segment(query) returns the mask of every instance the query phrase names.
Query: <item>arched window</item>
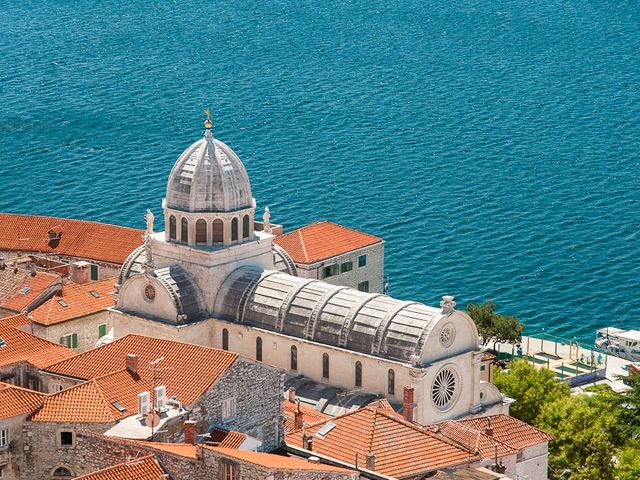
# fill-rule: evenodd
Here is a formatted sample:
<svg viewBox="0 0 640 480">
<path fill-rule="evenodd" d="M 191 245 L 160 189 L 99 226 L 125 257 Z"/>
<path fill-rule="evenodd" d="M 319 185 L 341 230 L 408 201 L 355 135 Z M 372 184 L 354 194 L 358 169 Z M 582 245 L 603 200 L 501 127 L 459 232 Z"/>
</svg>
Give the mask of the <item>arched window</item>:
<svg viewBox="0 0 640 480">
<path fill-rule="evenodd" d="M 213 221 L 213 243 L 223 243 L 224 241 L 224 225 L 222 220 L 218 219 L 217 219 Z"/>
<path fill-rule="evenodd" d="M 207 244 L 207 225 L 205 220 L 201 219 L 196 221 L 196 244 Z"/>
<path fill-rule="evenodd" d="M 169 236 L 171 240 L 175 240 L 176 238 L 177 232 L 176 217 L 172 215 L 171 215 L 169 219 Z"/>
<path fill-rule="evenodd" d="M 290 362 L 290 366 L 291 370 L 297 371 L 297 347 L 295 346 L 291 346 Z"/>
<path fill-rule="evenodd" d="M 249 233 L 250 219 L 249 215 L 245 215 L 243 218 L 243 238 L 249 238 Z"/>
<path fill-rule="evenodd" d="M 355 365 L 355 386 L 357 387 L 361 387 L 362 385 L 362 366 L 361 362 L 357 361 Z"/>
<path fill-rule="evenodd" d="M 388 386 L 387 390 L 389 395 L 394 395 L 395 393 L 395 374 L 393 369 L 389 369 L 388 372 Z"/>
<path fill-rule="evenodd" d="M 181 237 L 180 241 L 185 244 L 188 243 L 188 222 L 186 218 L 182 218 L 181 221 Z"/>
<path fill-rule="evenodd" d="M 68 468 L 64 467 L 58 467 L 53 471 L 52 476 L 58 478 L 69 478 L 73 477 L 73 474 Z"/>
<path fill-rule="evenodd" d="M 256 340 L 256 360 L 258 361 L 262 361 L 262 341 L 261 337 L 257 337 Z"/>
<path fill-rule="evenodd" d="M 327 353 L 323 353 L 322 363 L 322 367 L 323 375 L 322 373 L 323 378 L 329 378 L 329 357 Z"/>
<path fill-rule="evenodd" d="M 229 333 L 227 329 L 225 327 L 222 332 L 222 346 L 223 350 L 229 350 Z"/>
<path fill-rule="evenodd" d="M 233 218 L 231 224 L 231 240 L 233 241 L 237 241 L 238 239 L 238 220 L 237 218 Z"/>
</svg>

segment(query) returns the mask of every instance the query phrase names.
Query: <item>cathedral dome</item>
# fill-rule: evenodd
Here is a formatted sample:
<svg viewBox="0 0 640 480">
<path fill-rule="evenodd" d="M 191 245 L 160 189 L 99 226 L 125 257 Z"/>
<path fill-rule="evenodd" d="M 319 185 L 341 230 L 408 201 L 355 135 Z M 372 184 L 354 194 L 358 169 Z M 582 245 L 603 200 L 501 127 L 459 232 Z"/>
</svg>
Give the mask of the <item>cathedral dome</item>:
<svg viewBox="0 0 640 480">
<path fill-rule="evenodd" d="M 224 143 L 213 138 L 209 124 L 203 138 L 194 143 L 183 152 L 175 164 L 169 176 L 166 195 L 166 207 L 185 212 L 231 212 L 254 207 L 249 178 L 243 164 L 235 152 Z"/>
</svg>

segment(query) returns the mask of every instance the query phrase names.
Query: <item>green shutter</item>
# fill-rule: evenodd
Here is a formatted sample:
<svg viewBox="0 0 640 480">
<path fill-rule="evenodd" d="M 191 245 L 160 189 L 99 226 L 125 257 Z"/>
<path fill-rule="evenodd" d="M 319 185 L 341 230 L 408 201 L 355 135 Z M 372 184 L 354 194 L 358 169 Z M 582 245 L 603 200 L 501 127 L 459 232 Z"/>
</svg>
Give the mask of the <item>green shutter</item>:
<svg viewBox="0 0 640 480">
<path fill-rule="evenodd" d="M 106 335 L 107 331 L 107 326 L 106 324 L 103 324 L 99 325 L 99 338 L 101 338 Z"/>
<path fill-rule="evenodd" d="M 65 345 L 66 347 L 65 337 L 60 337 L 60 341 L 58 342 L 62 345 Z"/>
<path fill-rule="evenodd" d="M 91 280 L 98 280 L 98 265 L 92 264 L 91 265 Z"/>
<path fill-rule="evenodd" d="M 77 348 L 78 346 L 78 341 L 77 334 L 75 333 L 73 334 L 72 335 L 72 348 Z"/>
</svg>

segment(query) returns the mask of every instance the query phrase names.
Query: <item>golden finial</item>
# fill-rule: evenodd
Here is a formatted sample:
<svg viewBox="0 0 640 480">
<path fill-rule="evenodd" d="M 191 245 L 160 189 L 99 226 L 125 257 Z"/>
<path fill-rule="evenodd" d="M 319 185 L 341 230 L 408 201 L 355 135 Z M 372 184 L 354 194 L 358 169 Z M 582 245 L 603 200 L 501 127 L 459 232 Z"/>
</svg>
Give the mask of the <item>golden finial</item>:
<svg viewBox="0 0 640 480">
<path fill-rule="evenodd" d="M 203 110 L 207 117 L 207 118 L 204 123 L 204 125 L 206 129 L 210 129 L 212 128 L 211 115 L 210 111 L 208 109 L 204 109 L 206 110 Z"/>
</svg>

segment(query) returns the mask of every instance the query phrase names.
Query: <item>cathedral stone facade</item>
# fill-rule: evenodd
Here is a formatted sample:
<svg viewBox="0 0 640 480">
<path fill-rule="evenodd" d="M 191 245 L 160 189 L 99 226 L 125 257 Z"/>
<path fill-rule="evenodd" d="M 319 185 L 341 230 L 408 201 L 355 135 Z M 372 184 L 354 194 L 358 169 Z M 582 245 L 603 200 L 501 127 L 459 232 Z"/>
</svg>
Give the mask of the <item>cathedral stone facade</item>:
<svg viewBox="0 0 640 480">
<path fill-rule="evenodd" d="M 495 386 L 480 381 L 481 353 L 475 323 L 463 312 L 456 310 L 453 297 L 444 297 L 439 309 L 415 302 L 397 300 L 379 293 L 369 293 L 315 279 L 297 277 L 295 267 L 283 270 L 275 264 L 287 264 L 285 251 L 274 244 L 267 211 L 260 229 L 254 228 L 255 202 L 246 170 L 237 155 L 226 145 L 212 136 L 209 123 L 203 136 L 179 157 L 170 174 L 163 209 L 166 231 L 157 233 L 153 231 L 153 214 L 148 211 L 144 245 L 135 250 L 124 263 L 118 279 L 118 299 L 115 311 L 116 337 L 131 333 L 149 333 L 231 350 L 282 368 L 292 375 L 300 374 L 322 383 L 379 394 L 400 403 L 405 385 L 414 389 L 414 421 L 428 423 L 475 414 L 502 413 L 508 408 Z"/>
</svg>

